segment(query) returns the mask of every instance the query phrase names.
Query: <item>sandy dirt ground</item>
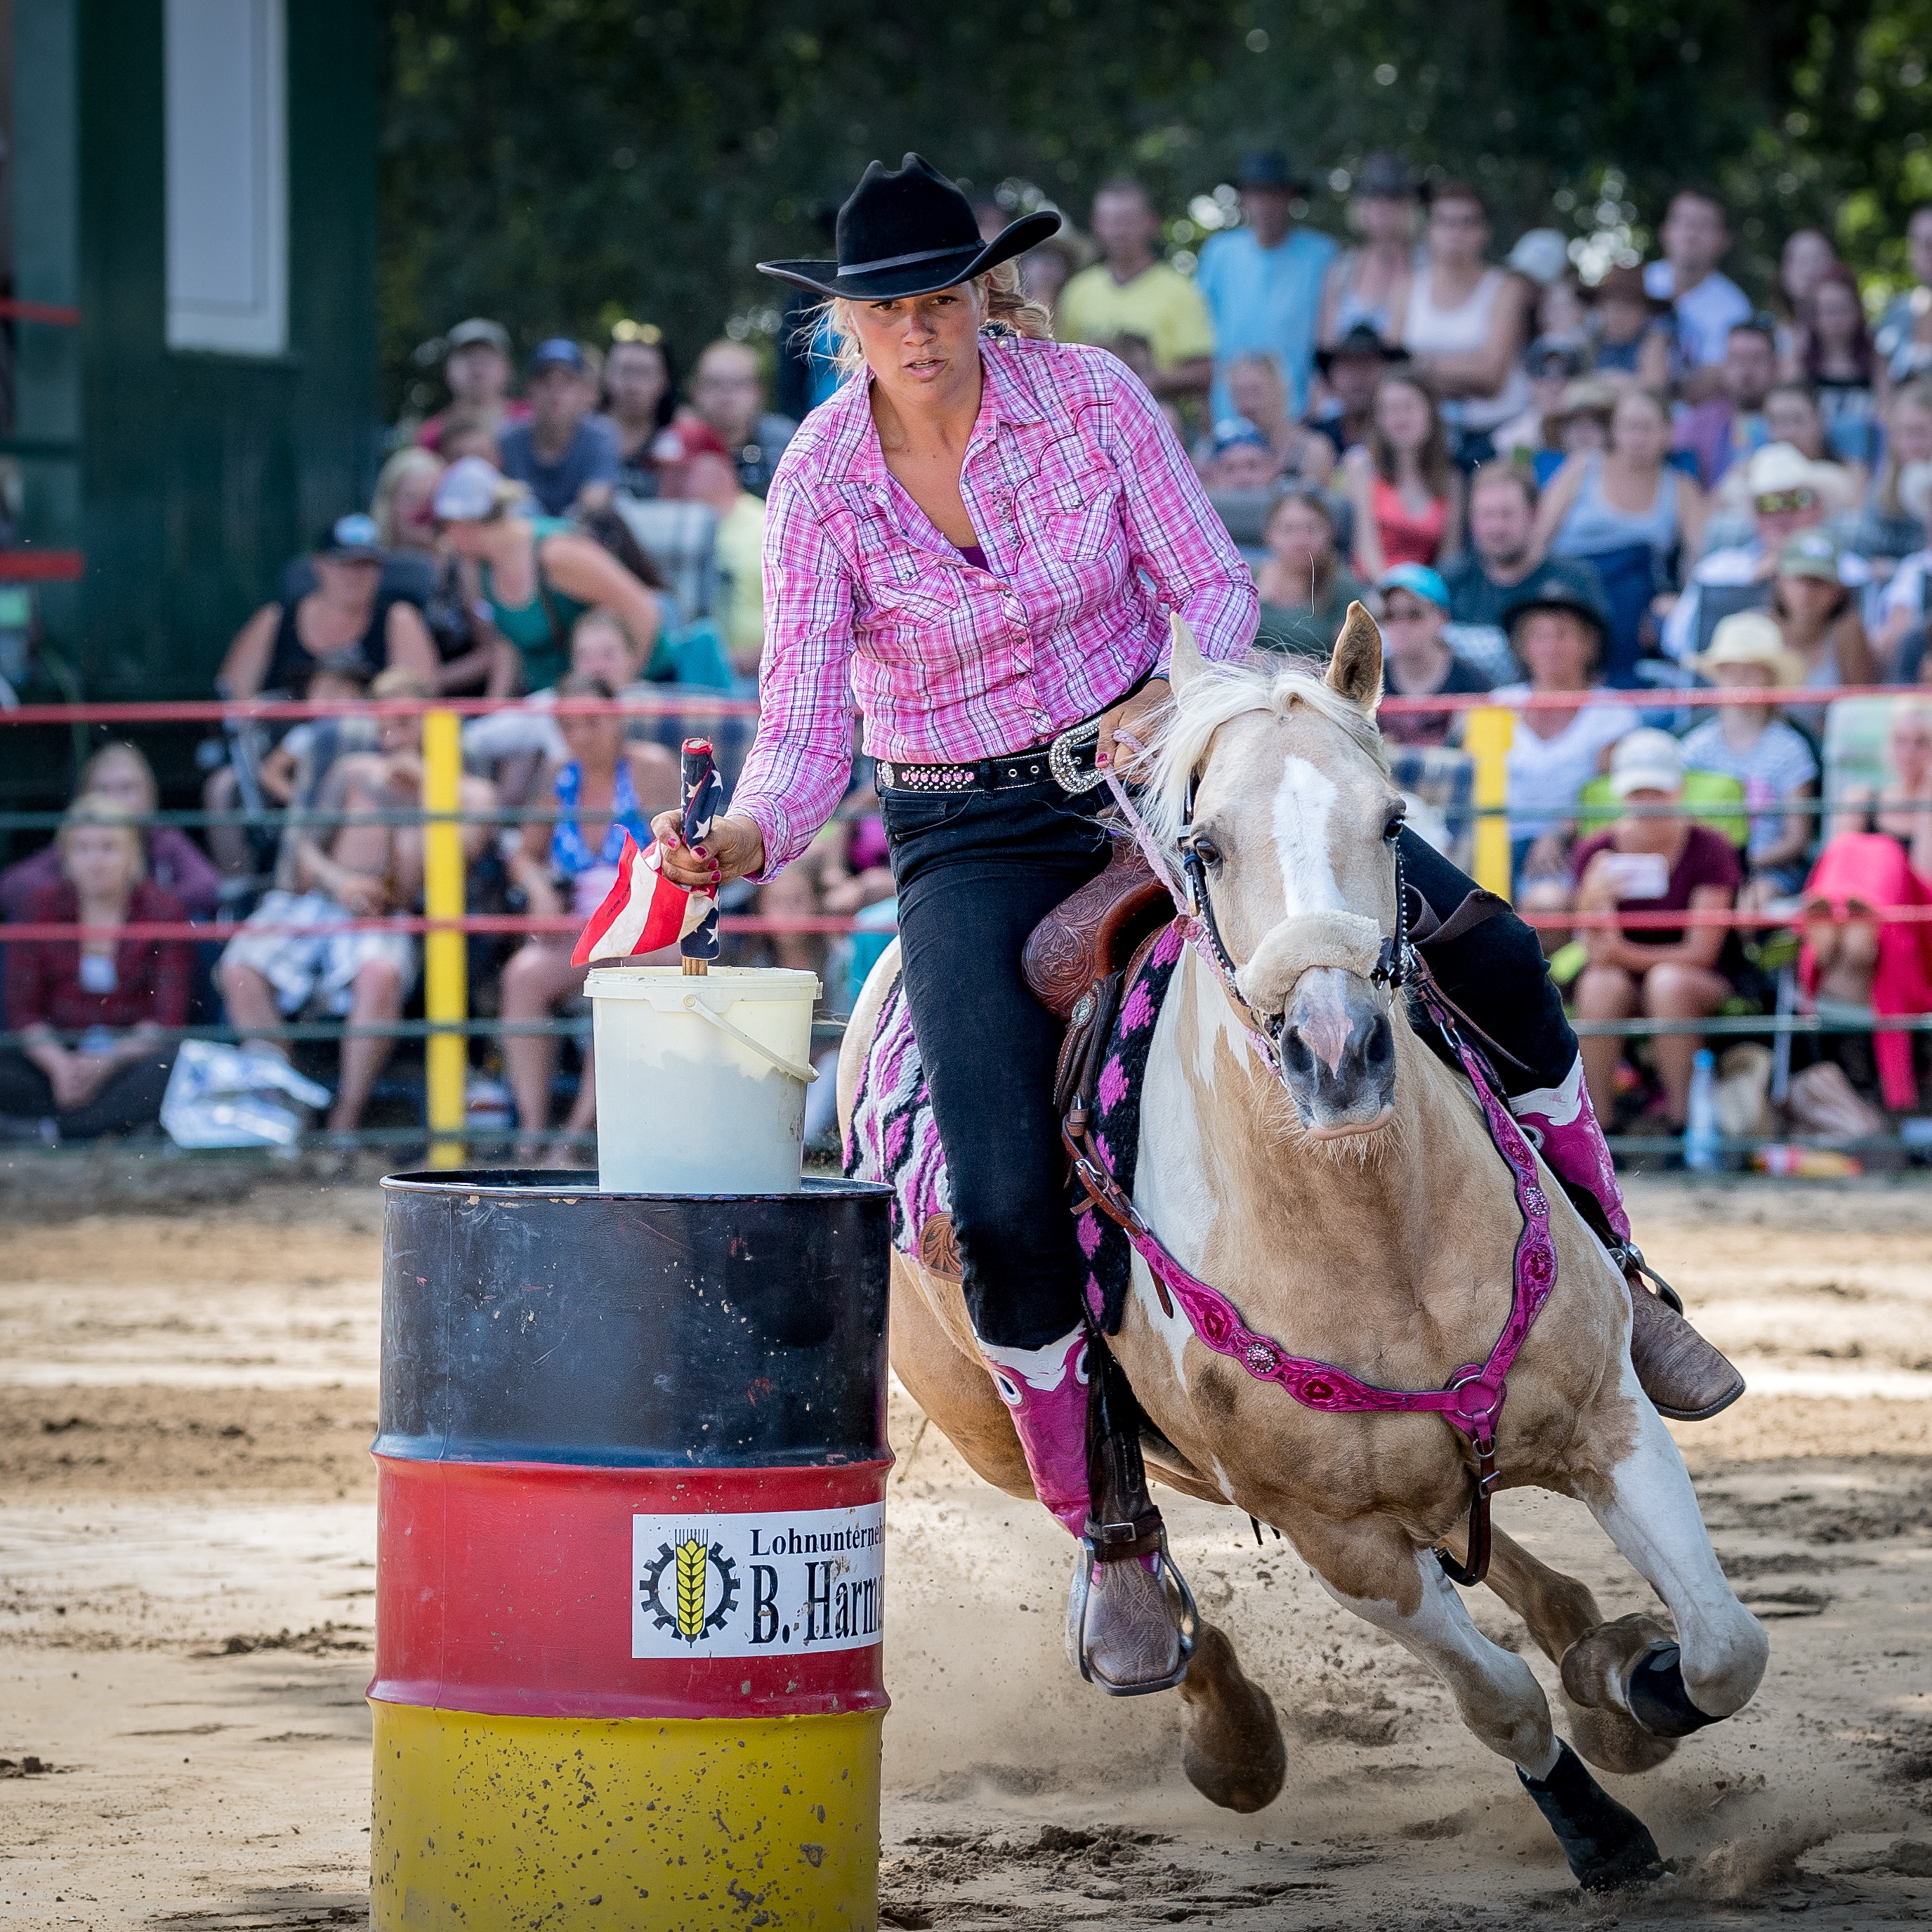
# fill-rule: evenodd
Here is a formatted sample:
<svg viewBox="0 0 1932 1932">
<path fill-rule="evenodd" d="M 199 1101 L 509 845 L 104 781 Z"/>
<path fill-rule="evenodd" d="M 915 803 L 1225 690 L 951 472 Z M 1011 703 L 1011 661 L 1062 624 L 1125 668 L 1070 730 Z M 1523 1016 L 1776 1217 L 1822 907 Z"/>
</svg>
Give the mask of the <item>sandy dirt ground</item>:
<svg viewBox="0 0 1932 1932">
<path fill-rule="evenodd" d="M 1689 1187 L 1657 1180 L 1634 1188 L 1640 1238 L 1753 1379 L 1754 1394 L 1716 1424 L 1678 1430 L 1724 1564 L 1772 1633 L 1771 1672 L 1755 1705 L 1644 1778 L 1606 1780 L 1649 1822 L 1676 1871 L 1643 1895 L 1582 1900 L 1509 1767 L 1471 1740 L 1434 1682 L 1392 1645 L 1332 1605 L 1284 1544 L 1256 1548 L 1246 1520 L 1182 1500 L 1169 1513 L 1178 1558 L 1282 1712 L 1291 1743 L 1287 1789 L 1260 1815 L 1216 1812 L 1180 1777 L 1176 1700 L 1106 1700 L 1078 1683 L 1060 1647 L 1065 1540 L 1041 1514 L 984 1490 L 902 1396 L 893 1405 L 884 1924 L 902 1928 L 1734 1926 L 1932 1923 L 1932 1192 L 1910 1184 Z M 366 1925 L 370 1657 L 380 1198 L 373 1186 L 261 1186 L 245 1174 L 170 1191 L 66 1163 L 0 1182 L 0 1925 L 241 1931 Z M 1611 1616 L 1647 1606 L 1650 1594 L 1575 1506 L 1511 1494 L 1498 1516 L 1540 1556 L 1587 1580 Z M 1498 1600 L 1475 1592 L 1474 1615 L 1492 1636 L 1528 1648 Z"/>
</svg>

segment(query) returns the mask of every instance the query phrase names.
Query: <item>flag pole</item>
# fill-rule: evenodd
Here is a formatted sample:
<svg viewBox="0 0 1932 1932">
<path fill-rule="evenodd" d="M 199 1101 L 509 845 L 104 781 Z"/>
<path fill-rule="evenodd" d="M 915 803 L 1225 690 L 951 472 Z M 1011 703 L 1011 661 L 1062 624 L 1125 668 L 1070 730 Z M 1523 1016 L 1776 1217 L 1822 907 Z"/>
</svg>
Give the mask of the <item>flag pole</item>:
<svg viewBox="0 0 1932 1932">
<path fill-rule="evenodd" d="M 707 838 L 722 794 L 722 782 L 717 774 L 712 742 L 706 738 L 687 738 L 682 742 L 680 760 L 680 786 L 682 805 L 682 838 L 686 848 L 698 846 Z M 718 913 L 715 904 L 704 919 L 680 940 L 682 971 L 686 976 L 707 975 L 710 963 L 718 956 Z"/>
</svg>

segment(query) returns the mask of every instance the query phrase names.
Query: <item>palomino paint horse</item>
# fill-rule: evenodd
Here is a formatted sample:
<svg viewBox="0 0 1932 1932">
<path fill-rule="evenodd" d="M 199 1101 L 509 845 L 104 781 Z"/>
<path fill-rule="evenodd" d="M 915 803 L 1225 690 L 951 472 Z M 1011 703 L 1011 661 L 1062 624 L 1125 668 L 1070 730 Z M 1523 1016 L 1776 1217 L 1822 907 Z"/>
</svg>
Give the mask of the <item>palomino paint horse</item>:
<svg viewBox="0 0 1932 1932">
<path fill-rule="evenodd" d="M 1511 1256 L 1522 1224 L 1512 1181 L 1470 1090 L 1411 1030 L 1405 1001 L 1363 970 L 1334 964 L 1336 915 L 1365 915 L 1382 935 L 1396 929 L 1391 828 L 1401 809 L 1373 721 L 1382 683 L 1380 634 L 1356 606 L 1324 680 L 1298 668 L 1206 666 L 1178 626 L 1173 699 L 1144 809 L 1171 850 L 1194 781 L 1192 822 L 1223 939 L 1252 1014 L 1282 1031 L 1280 1075 L 1256 1054 L 1220 974 L 1191 947 L 1174 971 L 1148 1060 L 1134 1204 L 1169 1255 L 1283 1348 L 1390 1389 L 1440 1389 L 1462 1364 L 1483 1361 L 1512 1305 Z M 1115 1352 L 1160 1438 L 1147 1452 L 1157 1478 L 1278 1526 L 1338 1601 L 1401 1642 L 1441 1678 L 1474 1735 L 1516 1766 L 1586 1886 L 1621 1885 L 1658 1869 L 1650 1835 L 1559 1743 L 1545 1696 L 1527 1664 L 1480 1634 L 1435 1552 L 1465 1550 L 1473 1461 L 1468 1442 L 1434 1414 L 1318 1413 L 1202 1343 L 1179 1306 L 1168 1312 L 1139 1256 Z M 1766 1636 L 1725 1582 L 1679 1454 L 1631 1370 L 1627 1287 L 1548 1172 L 1542 1169 L 1558 1281 L 1510 1370 L 1496 1439 L 1501 1487 L 1536 1486 L 1580 1499 L 1663 1600 L 1676 1631 L 1640 1616 L 1606 1623 L 1585 1586 L 1545 1567 L 1498 1531 L 1488 1580 L 1561 1670 L 1572 1737 L 1585 1757 L 1623 1772 L 1659 1764 L 1688 1731 L 1734 1713 L 1754 1695 L 1767 1660 Z M 959 1288 L 901 1254 L 894 1258 L 892 1360 L 910 1390 L 982 1477 L 1016 1497 L 1032 1493 L 1018 1442 L 974 1346 Z M 1286 1762 L 1272 1705 L 1243 1674 L 1226 1635 L 1207 1626 L 1184 1684 L 1186 1774 L 1215 1802 L 1251 1810 L 1278 1794 Z M 896 964 L 889 952 L 858 1003 L 841 1060 L 842 1117 L 848 1123 L 859 1072 Z"/>
</svg>

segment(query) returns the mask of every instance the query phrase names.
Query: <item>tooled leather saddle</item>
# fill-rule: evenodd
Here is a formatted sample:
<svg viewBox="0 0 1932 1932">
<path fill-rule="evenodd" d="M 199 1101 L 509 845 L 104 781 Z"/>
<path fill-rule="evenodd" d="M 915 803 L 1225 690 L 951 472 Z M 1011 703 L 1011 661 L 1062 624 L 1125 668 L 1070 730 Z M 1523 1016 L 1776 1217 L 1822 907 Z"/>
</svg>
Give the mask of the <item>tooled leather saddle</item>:
<svg viewBox="0 0 1932 1932">
<path fill-rule="evenodd" d="M 1107 867 L 1058 905 L 1032 932 L 1022 951 L 1022 970 L 1032 992 L 1069 1029 L 1060 1054 L 1054 1084 L 1055 1114 L 1063 1119 L 1090 1089 L 1110 1034 L 1122 992 L 1138 969 L 1140 956 L 1174 914 L 1172 899 L 1130 837 L 1114 838 Z M 932 1215 L 920 1229 L 919 1260 L 931 1272 L 958 1280 L 962 1270 L 949 1214 Z"/>
</svg>

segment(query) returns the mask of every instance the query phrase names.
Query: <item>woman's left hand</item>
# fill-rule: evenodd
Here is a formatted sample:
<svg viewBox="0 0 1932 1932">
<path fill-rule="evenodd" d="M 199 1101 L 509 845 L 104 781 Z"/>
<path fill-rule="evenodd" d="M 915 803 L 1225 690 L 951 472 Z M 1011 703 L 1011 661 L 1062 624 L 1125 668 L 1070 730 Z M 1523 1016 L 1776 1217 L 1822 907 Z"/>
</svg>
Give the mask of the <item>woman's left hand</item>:
<svg viewBox="0 0 1932 1932">
<path fill-rule="evenodd" d="M 1137 692 L 1101 716 L 1096 748 L 1096 762 L 1124 776 L 1130 774 L 1134 763 L 1152 747 L 1159 714 L 1170 700 L 1170 685 L 1166 678 L 1152 678 Z"/>
</svg>

